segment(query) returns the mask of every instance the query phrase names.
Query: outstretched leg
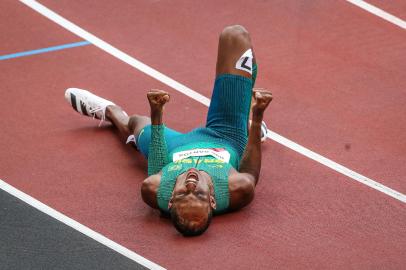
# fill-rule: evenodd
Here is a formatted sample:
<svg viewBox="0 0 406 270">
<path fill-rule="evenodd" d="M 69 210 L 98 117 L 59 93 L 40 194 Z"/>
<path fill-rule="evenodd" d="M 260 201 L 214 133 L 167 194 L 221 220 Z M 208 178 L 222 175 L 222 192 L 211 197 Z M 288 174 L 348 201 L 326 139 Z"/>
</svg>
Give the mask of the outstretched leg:
<svg viewBox="0 0 406 270">
<path fill-rule="evenodd" d="M 129 117 L 122 109 L 111 101 L 98 96 L 86 90 L 75 88 L 70 88 L 65 91 L 65 98 L 71 105 L 74 110 L 83 115 L 102 120 L 108 120 L 118 129 L 123 140 L 126 141 L 130 135 L 133 135 L 136 139 L 143 128 L 151 123 L 150 117 L 135 115 Z"/>
<path fill-rule="evenodd" d="M 94 118 L 111 122 L 119 131 L 121 139 L 125 142 L 135 144 L 137 148 L 145 158 L 148 158 L 150 140 L 151 138 L 151 117 L 136 115 L 129 116 L 118 106 L 111 101 L 98 96 L 86 90 L 75 88 L 70 88 L 65 91 L 65 98 L 71 105 L 74 110 L 83 115 Z M 182 134 L 165 126 L 165 138 L 167 142 L 173 141 L 173 138 Z"/>
<path fill-rule="evenodd" d="M 106 114 L 106 119 L 110 120 L 115 127 L 119 130 L 120 136 L 124 141 L 127 141 L 128 137 L 132 135 L 137 138 L 140 132 L 143 128 L 151 123 L 150 117 L 137 115 L 128 116 L 119 106 L 115 105 L 111 105 L 106 107 L 105 116 Z"/>
</svg>

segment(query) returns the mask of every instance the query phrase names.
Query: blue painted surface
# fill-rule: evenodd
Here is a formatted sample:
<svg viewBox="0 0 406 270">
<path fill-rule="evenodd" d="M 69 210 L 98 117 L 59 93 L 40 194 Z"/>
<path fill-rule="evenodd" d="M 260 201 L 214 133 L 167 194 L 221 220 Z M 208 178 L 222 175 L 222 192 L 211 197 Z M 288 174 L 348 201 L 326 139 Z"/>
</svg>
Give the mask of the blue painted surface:
<svg viewBox="0 0 406 270">
<path fill-rule="evenodd" d="M 91 43 L 87 41 L 82 41 L 80 42 L 72 43 L 61 45 L 50 47 L 39 49 L 28 51 L 15 53 L 6 55 L 0 56 L 0 60 L 5 60 L 14 58 L 27 56 L 44 53 L 55 51 L 72 48 L 82 46 L 90 45 Z"/>
</svg>

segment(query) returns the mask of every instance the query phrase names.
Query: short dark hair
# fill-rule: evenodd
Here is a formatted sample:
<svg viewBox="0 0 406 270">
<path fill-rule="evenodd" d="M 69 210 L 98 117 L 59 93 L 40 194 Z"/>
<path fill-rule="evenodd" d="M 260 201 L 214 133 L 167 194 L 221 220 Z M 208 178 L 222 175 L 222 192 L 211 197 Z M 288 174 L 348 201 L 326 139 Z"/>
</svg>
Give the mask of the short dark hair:
<svg viewBox="0 0 406 270">
<path fill-rule="evenodd" d="M 189 222 L 184 222 L 184 220 L 179 217 L 176 207 L 172 207 L 170 211 L 170 213 L 171 219 L 173 224 L 177 230 L 179 232 L 184 236 L 196 236 L 200 235 L 206 231 L 210 224 L 212 219 L 212 211 L 210 208 L 206 222 L 201 226 L 197 228 L 191 227 Z"/>
</svg>

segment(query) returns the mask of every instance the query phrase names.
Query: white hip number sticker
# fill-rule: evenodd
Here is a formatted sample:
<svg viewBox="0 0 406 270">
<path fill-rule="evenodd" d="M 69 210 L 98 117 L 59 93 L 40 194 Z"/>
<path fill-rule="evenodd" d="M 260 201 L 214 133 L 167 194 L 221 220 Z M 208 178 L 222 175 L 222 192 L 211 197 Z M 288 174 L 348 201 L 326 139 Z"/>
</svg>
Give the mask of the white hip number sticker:
<svg viewBox="0 0 406 270">
<path fill-rule="evenodd" d="M 235 68 L 241 70 L 245 71 L 251 74 L 252 74 L 253 56 L 252 50 L 250 49 L 248 49 L 239 59 L 236 64 Z"/>
</svg>

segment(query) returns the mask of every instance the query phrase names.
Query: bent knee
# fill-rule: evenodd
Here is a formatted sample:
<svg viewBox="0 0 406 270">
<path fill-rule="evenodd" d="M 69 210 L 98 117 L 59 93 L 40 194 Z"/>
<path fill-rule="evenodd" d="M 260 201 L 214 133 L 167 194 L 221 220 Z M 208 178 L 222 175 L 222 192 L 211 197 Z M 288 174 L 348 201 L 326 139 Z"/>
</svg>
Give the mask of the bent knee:
<svg viewBox="0 0 406 270">
<path fill-rule="evenodd" d="M 132 132 L 133 132 L 137 124 L 138 116 L 136 115 L 132 115 L 134 116 L 130 116 L 128 123 L 129 130 Z"/>
<path fill-rule="evenodd" d="M 128 126 L 130 132 L 136 135 L 138 135 L 138 134 L 140 131 L 142 129 L 147 125 L 151 123 L 150 118 L 145 116 L 135 115 L 133 115 L 129 117 Z"/>
<path fill-rule="evenodd" d="M 245 40 L 249 40 L 249 32 L 243 26 L 239 25 L 232 25 L 224 28 L 220 35 L 220 40 L 225 39 L 230 40 L 228 39 L 236 40 L 234 39 L 241 40 L 239 39 Z"/>
</svg>

